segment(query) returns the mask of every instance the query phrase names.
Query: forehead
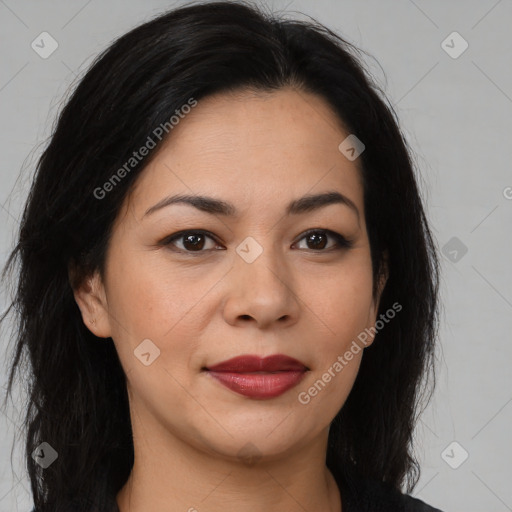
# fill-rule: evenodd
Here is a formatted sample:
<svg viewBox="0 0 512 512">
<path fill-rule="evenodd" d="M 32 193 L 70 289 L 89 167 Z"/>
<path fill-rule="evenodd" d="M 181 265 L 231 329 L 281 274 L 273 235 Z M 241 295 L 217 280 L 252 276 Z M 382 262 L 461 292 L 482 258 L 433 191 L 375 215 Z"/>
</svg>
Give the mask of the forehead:
<svg viewBox="0 0 512 512">
<path fill-rule="evenodd" d="M 341 137 L 345 138 L 348 134 L 339 118 L 321 97 L 291 88 L 285 88 L 271 92 L 262 92 L 244 91 L 218 94 L 201 99 L 196 107 L 174 127 L 166 145 L 167 149 L 177 152 L 195 153 L 199 156 L 213 152 L 221 152 L 227 156 L 244 154 L 255 158 L 259 155 L 268 159 L 273 153 L 277 158 L 292 147 L 296 151 L 301 148 L 300 156 L 305 156 L 311 153 L 331 149 L 337 150 Z"/>
<path fill-rule="evenodd" d="M 335 189 L 348 196 L 362 209 L 362 183 L 357 160 L 349 161 L 337 148 L 349 134 L 344 128 L 342 122 L 322 98 L 305 92 L 288 88 L 271 92 L 241 92 L 215 95 L 199 100 L 197 106 L 179 120 L 152 162 L 142 172 L 131 195 L 137 218 L 141 218 L 148 207 L 162 199 L 163 195 L 170 193 L 205 194 L 218 196 L 244 207 L 257 202 L 282 202 L 288 204 L 290 199 L 306 194 Z"/>
</svg>

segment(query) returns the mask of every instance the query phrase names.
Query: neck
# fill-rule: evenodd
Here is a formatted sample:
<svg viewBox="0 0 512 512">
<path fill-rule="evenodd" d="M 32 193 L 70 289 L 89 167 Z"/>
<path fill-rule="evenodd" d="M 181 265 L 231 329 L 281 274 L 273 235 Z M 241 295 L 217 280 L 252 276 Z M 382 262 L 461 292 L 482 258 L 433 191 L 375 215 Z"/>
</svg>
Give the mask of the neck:
<svg viewBox="0 0 512 512">
<path fill-rule="evenodd" d="M 205 450 L 179 438 L 162 427 L 149 429 L 146 422 L 140 421 L 132 424 L 133 431 L 135 460 L 129 479 L 116 496 L 119 512 L 204 512 L 225 512 L 226 508 L 243 512 L 303 512 L 307 510 L 321 510 L 336 512 L 341 511 L 341 500 L 335 479 L 325 464 L 328 430 L 324 431 L 312 443 L 291 449 L 287 455 L 268 457 L 230 457 Z"/>
</svg>

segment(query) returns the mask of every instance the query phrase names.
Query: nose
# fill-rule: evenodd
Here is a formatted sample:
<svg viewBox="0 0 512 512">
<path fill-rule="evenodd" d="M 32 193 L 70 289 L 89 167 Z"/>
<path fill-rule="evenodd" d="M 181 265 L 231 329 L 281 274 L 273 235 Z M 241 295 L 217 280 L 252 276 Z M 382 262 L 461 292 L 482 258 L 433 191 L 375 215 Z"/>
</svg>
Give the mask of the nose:
<svg viewBox="0 0 512 512">
<path fill-rule="evenodd" d="M 300 309 L 300 300 L 294 291 L 294 276 L 290 269 L 287 269 L 283 263 L 279 262 L 271 250 L 264 250 L 262 254 L 251 264 L 236 256 L 234 267 L 228 275 L 228 296 L 224 304 L 223 314 L 226 322 L 234 326 L 240 326 L 251 322 L 260 329 L 265 329 L 275 327 L 289 327 L 298 321 Z"/>
</svg>

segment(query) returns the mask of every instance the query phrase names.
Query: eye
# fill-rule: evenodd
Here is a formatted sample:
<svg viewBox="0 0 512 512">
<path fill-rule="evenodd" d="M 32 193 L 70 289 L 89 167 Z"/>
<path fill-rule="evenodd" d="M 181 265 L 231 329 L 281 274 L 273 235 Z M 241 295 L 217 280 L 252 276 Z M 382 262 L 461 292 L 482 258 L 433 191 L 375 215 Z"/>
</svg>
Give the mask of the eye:
<svg viewBox="0 0 512 512">
<path fill-rule="evenodd" d="M 191 253 L 199 253 L 213 250 L 218 247 L 218 243 L 212 234 L 203 230 L 189 230 L 176 233 L 162 240 L 160 244 L 166 246 L 174 246 L 178 252 Z M 340 234 L 329 230 L 321 229 L 312 229 L 307 232 L 299 239 L 299 243 L 305 240 L 306 247 L 299 247 L 299 249 L 311 250 L 317 252 L 327 252 L 333 250 L 339 250 L 352 247 L 353 243 Z M 333 242 L 329 246 L 329 238 Z"/>
<path fill-rule="evenodd" d="M 298 247 L 304 249 L 309 249 L 315 251 L 326 252 L 330 250 L 337 250 L 352 247 L 353 243 L 340 234 L 329 230 L 317 229 L 311 229 L 298 241 L 306 240 L 307 247 Z M 328 239 L 331 238 L 335 243 L 328 248 Z"/>
<path fill-rule="evenodd" d="M 208 250 L 212 250 L 216 245 L 216 241 L 208 232 L 201 230 L 191 230 L 189 231 L 183 231 L 172 235 L 161 242 L 162 245 L 174 245 L 179 251 L 186 252 L 205 252 Z M 214 243 L 208 247 L 207 239 Z"/>
</svg>

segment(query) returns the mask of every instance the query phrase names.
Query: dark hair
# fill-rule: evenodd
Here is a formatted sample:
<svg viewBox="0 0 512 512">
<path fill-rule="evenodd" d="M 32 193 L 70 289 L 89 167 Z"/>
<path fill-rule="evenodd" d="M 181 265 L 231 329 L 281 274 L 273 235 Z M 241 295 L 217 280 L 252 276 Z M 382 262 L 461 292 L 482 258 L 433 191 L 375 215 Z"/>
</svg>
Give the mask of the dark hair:
<svg viewBox="0 0 512 512">
<path fill-rule="evenodd" d="M 396 114 L 366 69 L 358 49 L 316 21 L 306 22 L 283 19 L 241 2 L 214 2 L 190 5 L 165 13 L 121 36 L 95 60 L 63 108 L 48 145 L 39 160 L 23 215 L 17 243 L 8 260 L 3 276 L 17 264 L 19 269 L 14 300 L 2 319 L 14 308 L 17 320 L 8 387 L 10 396 L 16 374 L 26 375 L 30 395 L 23 424 L 27 427 L 26 457 L 35 506 L 41 510 L 60 510 L 64 503 L 79 496 L 100 503 L 117 493 L 129 476 L 134 456 L 125 377 L 112 341 L 100 342 L 85 326 L 71 289 L 95 269 L 102 273 L 112 227 L 124 199 L 155 151 L 139 161 L 101 200 L 95 194 L 146 141 L 151 134 L 192 97 L 197 101 L 213 93 L 244 90 L 273 91 L 287 86 L 322 97 L 351 134 L 355 134 L 367 147 L 359 158 L 364 187 L 364 205 L 373 265 L 374 289 L 387 261 L 389 276 L 380 301 L 378 315 L 398 302 L 404 309 L 376 335 L 374 343 L 365 352 L 352 392 L 330 427 L 327 467 L 355 468 L 363 477 L 386 481 L 399 490 L 406 482 L 410 492 L 419 478 L 419 466 L 412 453 L 412 432 L 431 381 L 438 319 L 438 259 L 419 194 L 410 151 L 400 129 Z M 43 471 L 30 455 L 45 440 L 58 451 L 58 463 Z"/>
</svg>

